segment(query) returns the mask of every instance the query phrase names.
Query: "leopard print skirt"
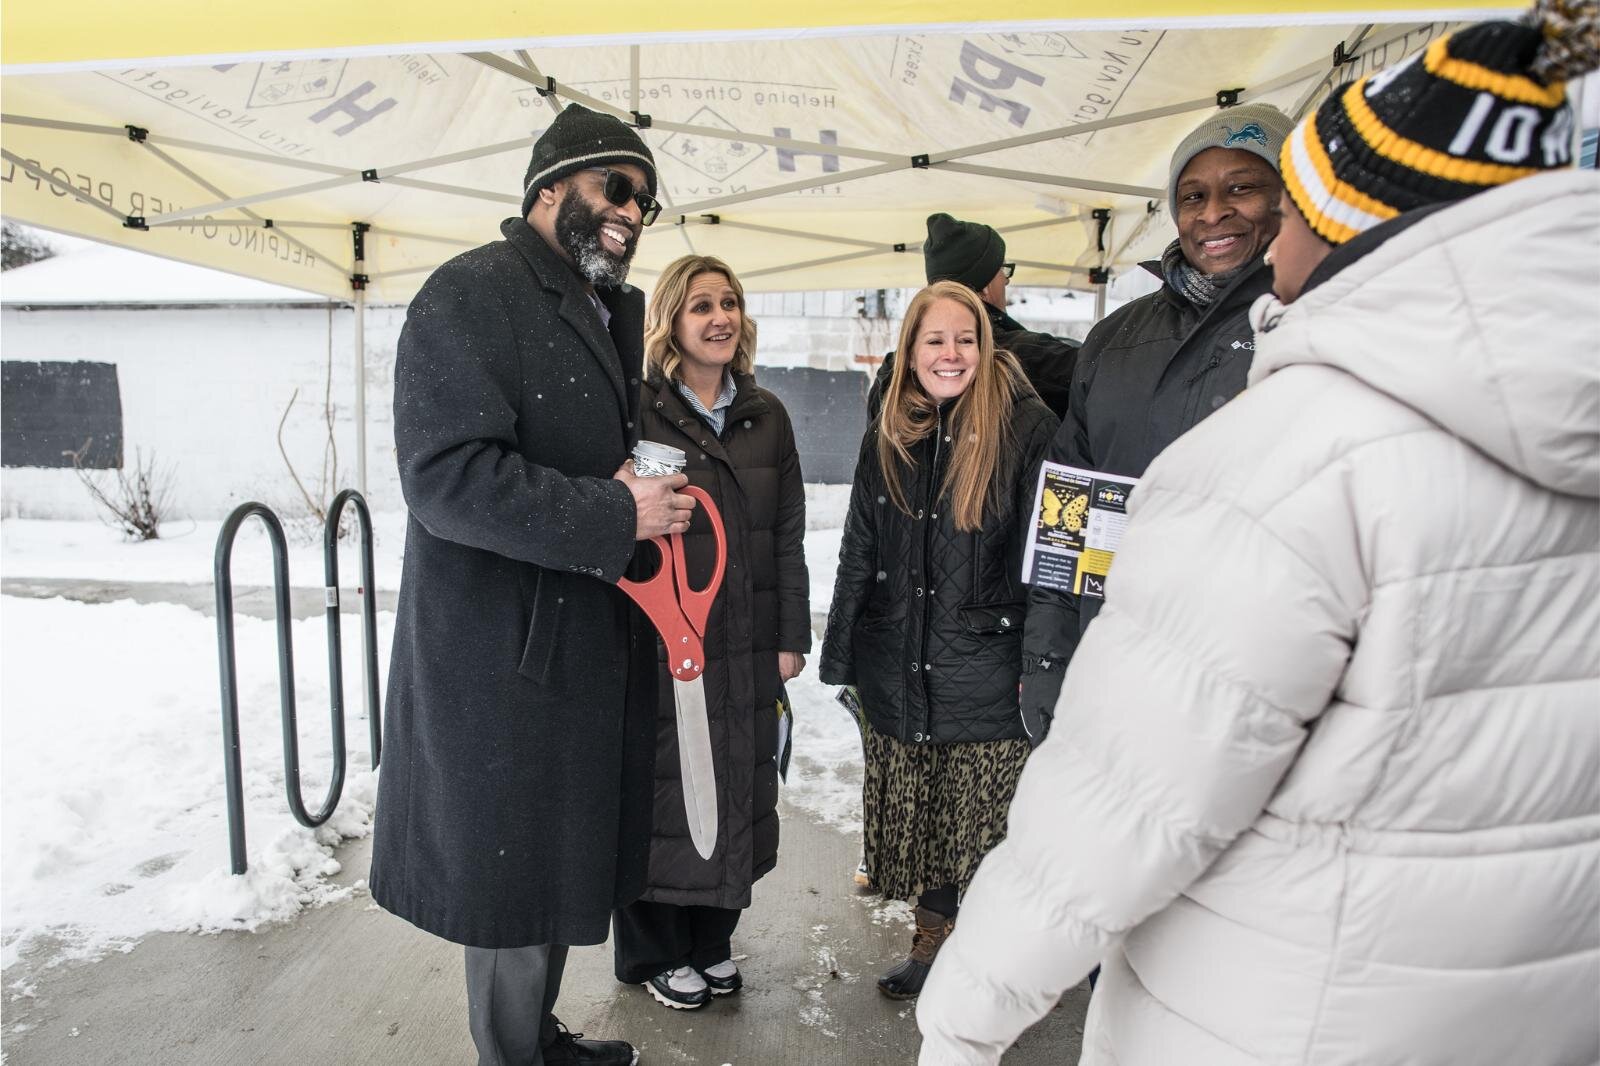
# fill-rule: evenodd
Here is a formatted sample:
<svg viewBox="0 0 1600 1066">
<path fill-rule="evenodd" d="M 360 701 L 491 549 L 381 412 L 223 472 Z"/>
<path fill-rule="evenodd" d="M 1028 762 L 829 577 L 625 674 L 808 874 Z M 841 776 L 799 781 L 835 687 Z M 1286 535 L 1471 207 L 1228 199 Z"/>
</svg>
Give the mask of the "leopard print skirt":
<svg viewBox="0 0 1600 1066">
<path fill-rule="evenodd" d="M 944 744 L 907 744 L 869 728 L 864 731 L 863 821 L 866 865 L 876 889 L 889 899 L 909 899 L 923 892 L 954 884 L 964 893 L 983 856 L 1005 837 L 1008 810 L 1021 772 L 1030 750 L 1026 739 Z"/>
</svg>

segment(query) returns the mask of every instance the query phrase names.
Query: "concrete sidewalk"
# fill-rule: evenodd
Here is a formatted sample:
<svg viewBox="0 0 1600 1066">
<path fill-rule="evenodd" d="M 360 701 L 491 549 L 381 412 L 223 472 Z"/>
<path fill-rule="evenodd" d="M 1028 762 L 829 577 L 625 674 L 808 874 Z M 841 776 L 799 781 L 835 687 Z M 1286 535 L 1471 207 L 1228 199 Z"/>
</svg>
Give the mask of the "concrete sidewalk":
<svg viewBox="0 0 1600 1066">
<path fill-rule="evenodd" d="M 359 886 L 352 897 L 254 934 L 152 935 L 127 954 L 46 969 L 27 959 L 5 970 L 5 1066 L 244 1064 L 271 1066 L 384 1063 L 388 1066 L 460 1064 L 476 1061 L 466 1027 L 461 948 L 431 937 L 382 911 Z M 668 1012 L 637 986 L 621 986 L 612 978 L 609 947 L 573 950 L 560 1001 L 560 1016 L 574 1031 L 628 1039 L 640 1047 L 643 1066 L 740 1063 L 859 1066 L 914 1063 L 918 1041 L 912 1004 L 888 1001 L 875 990 L 874 976 L 902 955 L 910 939 L 904 911 L 856 892 L 849 878 L 858 858 L 859 838 L 816 823 L 785 803 L 779 867 L 762 881 L 733 941 L 747 986 L 697 1012 Z M 1089 994 L 1086 985 L 1074 990 L 1004 1058 L 1008 1066 L 1075 1063 Z M 366 877 L 370 842 L 357 841 L 340 848 L 346 885 Z"/>
</svg>

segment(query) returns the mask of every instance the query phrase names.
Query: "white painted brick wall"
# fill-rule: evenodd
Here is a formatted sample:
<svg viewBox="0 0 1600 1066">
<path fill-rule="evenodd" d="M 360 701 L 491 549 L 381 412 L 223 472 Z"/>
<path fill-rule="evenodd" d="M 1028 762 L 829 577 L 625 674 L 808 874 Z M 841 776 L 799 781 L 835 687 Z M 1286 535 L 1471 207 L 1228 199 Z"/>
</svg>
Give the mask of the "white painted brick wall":
<svg viewBox="0 0 1600 1066">
<path fill-rule="evenodd" d="M 340 466 L 339 488 L 354 485 L 353 310 L 347 308 L 235 305 L 212 308 L 114 308 L 0 311 L 0 355 L 9 360 L 112 362 L 117 364 L 123 406 L 125 463 L 131 465 L 137 449 L 174 469 L 173 517 L 220 517 L 247 498 L 261 500 L 289 515 L 303 509 L 276 442 L 278 423 L 295 389 L 300 392 L 284 426 L 284 444 L 302 479 L 316 492 L 326 435 L 322 407 L 331 344 L 334 427 Z M 854 292 L 751 294 L 750 309 L 760 325 L 757 365 L 874 373 L 875 359 L 895 346 L 902 313 L 914 290 L 896 289 L 887 291 L 888 319 L 859 318 Z M 405 308 L 379 306 L 367 310 L 368 498 L 375 510 L 402 507 L 393 453 L 392 370 Z M 94 506 L 72 471 L 6 467 L 0 477 L 0 516 L 94 518 Z M 1080 336 L 1086 322 L 1034 322 L 1017 313 L 1031 327 Z"/>
</svg>

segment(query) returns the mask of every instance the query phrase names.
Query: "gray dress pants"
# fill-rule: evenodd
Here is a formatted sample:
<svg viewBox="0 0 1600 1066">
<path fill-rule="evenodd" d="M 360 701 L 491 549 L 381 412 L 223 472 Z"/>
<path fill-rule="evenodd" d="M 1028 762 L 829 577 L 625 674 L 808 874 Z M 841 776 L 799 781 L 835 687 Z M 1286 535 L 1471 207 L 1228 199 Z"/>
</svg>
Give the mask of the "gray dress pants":
<svg viewBox="0 0 1600 1066">
<path fill-rule="evenodd" d="M 559 993 L 568 947 L 563 945 L 538 945 L 506 949 L 465 948 L 465 965 L 470 1031 L 479 1054 L 478 1066 L 543 1066 L 542 1047 L 556 1036 L 553 1008 Z"/>
</svg>

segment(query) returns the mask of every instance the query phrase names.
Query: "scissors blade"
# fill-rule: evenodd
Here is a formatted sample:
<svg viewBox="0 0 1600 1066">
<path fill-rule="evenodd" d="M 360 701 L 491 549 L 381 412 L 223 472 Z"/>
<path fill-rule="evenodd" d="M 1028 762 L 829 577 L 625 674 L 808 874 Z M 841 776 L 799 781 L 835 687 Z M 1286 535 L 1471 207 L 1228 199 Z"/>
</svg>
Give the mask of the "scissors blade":
<svg viewBox="0 0 1600 1066">
<path fill-rule="evenodd" d="M 692 842 L 702 859 L 710 859 L 716 844 L 718 829 L 718 798 L 703 679 L 698 677 L 688 682 L 674 680 L 680 773 L 687 820 Z"/>
</svg>

